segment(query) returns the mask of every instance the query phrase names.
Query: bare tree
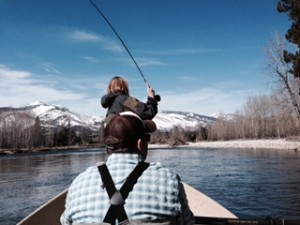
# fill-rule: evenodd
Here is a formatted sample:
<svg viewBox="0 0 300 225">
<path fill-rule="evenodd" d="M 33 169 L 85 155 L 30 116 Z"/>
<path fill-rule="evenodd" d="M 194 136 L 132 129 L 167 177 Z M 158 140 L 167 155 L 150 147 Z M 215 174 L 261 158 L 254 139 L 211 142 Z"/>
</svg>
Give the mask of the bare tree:
<svg viewBox="0 0 300 225">
<path fill-rule="evenodd" d="M 182 127 L 177 126 L 173 127 L 170 131 L 170 137 L 168 141 L 168 144 L 172 146 L 183 145 L 181 144 L 186 144 L 187 139 L 185 131 Z"/>
<path fill-rule="evenodd" d="M 298 89 L 299 89 L 297 81 L 292 73 L 291 75 L 292 65 L 286 62 L 284 57 L 284 53 L 287 49 L 286 40 L 278 34 L 275 34 L 273 39 L 270 40 L 269 44 L 265 50 L 266 55 L 267 59 L 266 67 L 268 72 L 271 76 L 272 80 L 274 80 L 277 85 L 279 95 L 285 95 L 290 99 L 285 103 L 291 103 L 296 113 L 298 119 L 300 120 L 300 97 L 298 93 Z"/>
<path fill-rule="evenodd" d="M 300 122 L 297 117 L 295 111 L 290 107 L 282 107 L 281 103 L 282 101 L 281 96 L 276 93 L 273 93 L 269 95 L 263 95 L 249 96 L 245 104 L 242 109 L 229 117 L 227 116 L 220 117 L 216 122 L 208 126 L 208 140 L 220 140 L 243 139 L 279 138 L 282 138 L 300 135 Z"/>
</svg>

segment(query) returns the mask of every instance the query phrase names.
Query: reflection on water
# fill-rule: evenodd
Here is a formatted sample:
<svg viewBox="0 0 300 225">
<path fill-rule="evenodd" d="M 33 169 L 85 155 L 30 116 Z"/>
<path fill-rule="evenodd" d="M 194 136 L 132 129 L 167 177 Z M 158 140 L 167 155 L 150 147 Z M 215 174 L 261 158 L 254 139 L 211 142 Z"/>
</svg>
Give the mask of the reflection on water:
<svg viewBox="0 0 300 225">
<path fill-rule="evenodd" d="M 300 153 L 292 151 L 264 150 L 218 150 L 196 149 L 160 149 L 149 151 L 148 161 L 160 161 L 180 174 L 182 180 L 211 197 L 240 217 L 247 218 L 264 218 L 268 216 L 278 216 L 291 219 L 300 219 Z M 75 176 L 89 166 L 93 165 L 97 162 L 106 160 L 107 155 L 103 149 L 82 150 L 46 153 L 6 156 L 0 156 L 0 203 L 0 224 L 15 224 L 39 206 L 69 186 Z"/>
</svg>

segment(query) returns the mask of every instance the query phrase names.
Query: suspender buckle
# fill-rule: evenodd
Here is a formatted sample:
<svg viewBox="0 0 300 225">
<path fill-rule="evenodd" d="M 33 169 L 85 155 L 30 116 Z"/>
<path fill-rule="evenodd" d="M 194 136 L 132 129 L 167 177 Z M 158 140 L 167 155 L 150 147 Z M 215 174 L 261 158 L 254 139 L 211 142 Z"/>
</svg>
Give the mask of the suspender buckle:
<svg viewBox="0 0 300 225">
<path fill-rule="evenodd" d="M 117 190 L 113 195 L 110 200 L 110 204 L 113 205 L 121 205 L 125 204 L 125 202 L 119 190 Z"/>
</svg>

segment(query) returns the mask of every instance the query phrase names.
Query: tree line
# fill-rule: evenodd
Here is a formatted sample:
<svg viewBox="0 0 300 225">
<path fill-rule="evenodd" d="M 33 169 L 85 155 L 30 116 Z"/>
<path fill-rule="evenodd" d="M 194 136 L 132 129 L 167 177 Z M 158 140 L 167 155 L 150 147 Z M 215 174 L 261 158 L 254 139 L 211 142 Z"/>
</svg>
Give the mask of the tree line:
<svg viewBox="0 0 300 225">
<path fill-rule="evenodd" d="M 48 121 L 48 123 L 44 125 L 41 124 L 39 117 L 35 117 L 29 112 L 22 112 L 9 111 L 0 113 L 0 149 L 9 149 L 14 151 L 35 149 L 44 148 L 42 149 L 79 145 L 86 145 L 91 140 L 90 136 L 91 132 L 87 129 L 76 127 L 72 127 L 69 119 L 65 124 L 58 126 L 55 125 L 54 121 Z"/>
</svg>

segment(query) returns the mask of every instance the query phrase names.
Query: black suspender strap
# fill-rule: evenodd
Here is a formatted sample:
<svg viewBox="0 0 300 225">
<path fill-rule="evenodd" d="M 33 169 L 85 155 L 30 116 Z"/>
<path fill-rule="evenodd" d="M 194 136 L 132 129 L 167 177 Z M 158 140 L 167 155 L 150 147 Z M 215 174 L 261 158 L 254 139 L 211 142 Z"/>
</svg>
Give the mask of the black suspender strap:
<svg viewBox="0 0 300 225">
<path fill-rule="evenodd" d="M 142 174 L 149 166 L 149 163 L 144 162 L 140 162 L 129 175 L 127 179 L 123 185 L 120 190 L 117 190 L 115 186 L 111 176 L 105 163 L 98 167 L 99 172 L 101 176 L 102 181 L 110 199 L 110 206 L 108 211 L 105 217 L 103 222 L 109 223 L 110 224 L 114 224 L 117 218 L 120 223 L 129 219 L 128 218 L 124 208 L 125 200 L 128 196 L 133 187 L 136 183 L 138 179 Z"/>
<path fill-rule="evenodd" d="M 106 165 L 107 164 L 104 164 L 100 166 L 99 165 L 98 169 L 100 173 L 103 184 L 104 189 L 105 188 L 110 199 L 110 206 L 108 211 L 104 218 L 104 222 L 111 224 L 115 224 L 115 221 L 118 217 L 118 222 L 123 221 L 128 219 L 128 218 L 123 206 L 124 202 L 123 198 L 120 195 L 120 193 L 116 188 Z M 112 202 L 113 197 L 117 198 L 113 196 L 119 196 L 118 201 L 120 202 Z"/>
</svg>

